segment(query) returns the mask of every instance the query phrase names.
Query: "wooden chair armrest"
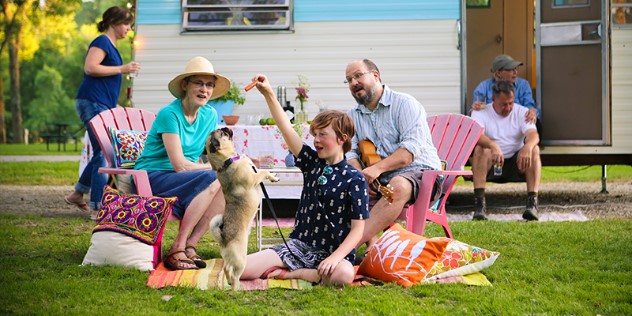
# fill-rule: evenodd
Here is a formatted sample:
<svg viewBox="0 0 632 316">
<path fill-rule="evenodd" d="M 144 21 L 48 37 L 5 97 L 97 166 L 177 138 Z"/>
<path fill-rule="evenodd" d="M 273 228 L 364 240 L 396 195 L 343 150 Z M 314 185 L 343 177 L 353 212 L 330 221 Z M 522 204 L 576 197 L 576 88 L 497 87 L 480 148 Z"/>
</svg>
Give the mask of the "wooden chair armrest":
<svg viewBox="0 0 632 316">
<path fill-rule="evenodd" d="M 102 173 L 116 175 L 131 175 L 135 184 L 138 195 L 143 196 L 153 196 L 152 192 L 148 178 L 147 171 L 143 170 L 126 169 L 106 167 L 101 167 L 98 172 Z"/>
</svg>

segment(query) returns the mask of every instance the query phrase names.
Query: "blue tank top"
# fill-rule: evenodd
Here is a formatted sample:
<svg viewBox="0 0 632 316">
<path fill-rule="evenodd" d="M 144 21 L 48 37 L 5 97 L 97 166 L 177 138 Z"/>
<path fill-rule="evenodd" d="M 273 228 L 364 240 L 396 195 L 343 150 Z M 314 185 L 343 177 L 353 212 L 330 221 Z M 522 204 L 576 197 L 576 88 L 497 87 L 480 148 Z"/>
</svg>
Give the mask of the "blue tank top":
<svg viewBox="0 0 632 316">
<path fill-rule="evenodd" d="M 79 88 L 76 98 L 83 99 L 107 105 L 110 109 L 116 107 L 121 87 L 122 79 L 122 75 L 120 74 L 102 77 L 94 77 L 84 73 L 84 77 L 82 83 Z M 101 64 L 105 66 L 122 66 L 122 59 L 117 49 L 108 38 L 106 35 L 101 35 L 92 41 L 89 47 L 97 47 L 103 50 L 107 54 Z"/>
</svg>

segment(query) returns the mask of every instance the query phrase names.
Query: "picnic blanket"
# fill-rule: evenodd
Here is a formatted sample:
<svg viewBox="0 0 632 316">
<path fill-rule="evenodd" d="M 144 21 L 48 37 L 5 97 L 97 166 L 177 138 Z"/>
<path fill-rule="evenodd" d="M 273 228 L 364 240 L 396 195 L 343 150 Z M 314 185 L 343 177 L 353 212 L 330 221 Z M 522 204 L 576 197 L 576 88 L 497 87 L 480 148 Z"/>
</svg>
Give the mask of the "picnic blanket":
<svg viewBox="0 0 632 316">
<path fill-rule="evenodd" d="M 211 259 L 206 261 L 207 267 L 203 269 L 193 270 L 168 270 L 161 262 L 150 274 L 147 282 L 147 286 L 157 289 L 162 288 L 167 286 L 196 288 L 201 290 L 216 289 L 230 290 L 231 286 L 225 276 L 222 267 L 223 263 L 223 259 Z M 272 288 L 299 289 L 308 289 L 312 287 L 311 283 L 303 280 L 296 280 L 257 279 L 255 280 L 244 280 L 240 281 L 241 290 L 263 290 Z"/>
<path fill-rule="evenodd" d="M 230 285 L 225 277 L 222 267 L 223 263 L 222 259 L 212 259 L 206 260 L 207 268 L 196 270 L 168 270 L 161 262 L 150 274 L 147 282 L 147 286 L 157 289 L 168 286 L 179 287 L 188 287 L 203 290 L 214 289 L 231 290 Z M 279 288 L 300 290 L 312 288 L 312 284 L 306 281 L 297 279 L 287 280 L 265 279 L 258 279 L 254 280 L 243 280 L 240 282 L 241 290 L 264 290 L 274 288 Z M 482 286 L 491 286 L 491 284 L 485 276 L 481 272 L 478 272 L 463 276 L 457 276 L 430 281 L 421 283 L 441 283 L 445 284 L 452 283 L 461 283 L 469 285 Z M 355 281 L 351 286 L 374 286 L 382 283 L 374 279 L 368 278 L 360 275 L 356 275 Z"/>
</svg>

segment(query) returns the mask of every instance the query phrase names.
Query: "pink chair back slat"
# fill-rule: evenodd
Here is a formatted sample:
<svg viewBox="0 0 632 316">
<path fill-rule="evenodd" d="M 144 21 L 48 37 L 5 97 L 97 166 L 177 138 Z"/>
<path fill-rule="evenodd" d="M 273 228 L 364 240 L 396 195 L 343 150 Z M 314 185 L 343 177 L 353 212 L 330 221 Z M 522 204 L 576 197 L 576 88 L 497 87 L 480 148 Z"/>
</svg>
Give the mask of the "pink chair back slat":
<svg viewBox="0 0 632 316">
<path fill-rule="evenodd" d="M 90 122 L 91 127 L 95 134 L 98 140 L 100 147 L 102 150 L 108 164 L 108 166 L 113 166 L 114 153 L 110 137 L 109 136 L 107 128 L 108 125 L 104 119 L 108 115 L 103 115 L 99 114 L 93 118 Z"/>
<path fill-rule="evenodd" d="M 460 114 L 443 114 L 427 118 L 432 137 L 433 143 L 437 150 L 440 159 L 445 160 L 447 164 L 446 168 L 452 172 L 457 171 L 462 171 L 482 132 L 482 127 L 471 118 Z M 452 234 L 449 228 L 448 220 L 445 211 L 445 203 L 458 177 L 457 175 L 449 175 L 445 174 L 443 185 L 443 197 L 438 207 L 438 214 L 429 209 L 430 198 L 428 189 L 420 193 L 416 203 L 405 209 L 402 215 L 405 215 L 408 229 L 423 236 L 426 220 L 436 223 L 442 226 L 446 235 L 452 239 Z M 430 184 L 426 184 L 427 189 L 433 186 Z"/>
<path fill-rule="evenodd" d="M 131 108 L 115 108 L 102 112 L 93 118 L 90 123 L 97 137 L 105 156 L 109 166 L 114 166 L 114 153 L 110 136 L 108 130 L 108 126 L 117 129 L 126 129 L 144 131 L 148 131 L 151 127 L 155 118 L 155 114 L 151 112 L 139 109 Z"/>
</svg>

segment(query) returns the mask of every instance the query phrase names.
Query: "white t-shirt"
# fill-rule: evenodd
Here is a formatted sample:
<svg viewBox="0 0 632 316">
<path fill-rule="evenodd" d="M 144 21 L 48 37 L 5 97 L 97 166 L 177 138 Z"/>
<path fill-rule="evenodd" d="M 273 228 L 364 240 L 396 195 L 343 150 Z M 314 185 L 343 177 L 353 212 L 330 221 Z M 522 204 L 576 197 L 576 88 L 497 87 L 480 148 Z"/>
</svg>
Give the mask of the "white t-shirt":
<svg viewBox="0 0 632 316">
<path fill-rule="evenodd" d="M 494 141 L 499 145 L 505 159 L 510 158 L 523 147 L 526 133 L 529 129 L 536 129 L 535 123 L 526 123 L 525 116 L 529 109 L 521 105 L 514 103 L 513 109 L 507 117 L 503 117 L 495 112 L 491 103 L 483 109 L 476 111 L 472 111 L 471 116 L 474 119 L 485 128 L 485 135 Z"/>
</svg>

